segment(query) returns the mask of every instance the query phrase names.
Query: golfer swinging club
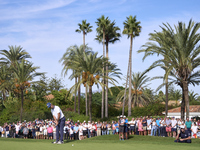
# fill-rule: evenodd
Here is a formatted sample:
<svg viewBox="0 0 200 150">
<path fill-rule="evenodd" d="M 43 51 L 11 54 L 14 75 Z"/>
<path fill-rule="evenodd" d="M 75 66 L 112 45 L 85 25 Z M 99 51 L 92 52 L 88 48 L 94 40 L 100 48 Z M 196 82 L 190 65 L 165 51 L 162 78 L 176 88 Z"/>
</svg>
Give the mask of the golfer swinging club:
<svg viewBox="0 0 200 150">
<path fill-rule="evenodd" d="M 58 106 L 52 105 L 52 104 L 48 102 L 47 105 L 48 108 L 51 108 L 51 112 L 55 121 L 56 125 L 56 141 L 52 143 L 55 144 L 61 144 L 65 143 L 63 141 L 63 132 L 64 134 L 63 130 L 65 125 L 65 117 L 62 111 Z M 60 133 L 60 142 L 59 139 L 59 131 Z"/>
</svg>

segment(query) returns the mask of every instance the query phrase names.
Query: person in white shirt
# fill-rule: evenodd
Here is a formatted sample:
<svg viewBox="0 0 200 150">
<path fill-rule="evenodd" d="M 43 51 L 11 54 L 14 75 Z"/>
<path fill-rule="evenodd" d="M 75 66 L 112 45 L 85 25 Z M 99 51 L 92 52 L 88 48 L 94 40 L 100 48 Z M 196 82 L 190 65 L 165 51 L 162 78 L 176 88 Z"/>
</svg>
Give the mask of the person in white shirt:
<svg viewBox="0 0 200 150">
<path fill-rule="evenodd" d="M 80 136 L 79 140 L 82 140 L 83 138 L 83 128 L 82 123 L 80 123 L 79 128 L 79 138 Z"/>
<path fill-rule="evenodd" d="M 191 128 L 192 134 L 192 138 L 195 138 L 196 134 L 197 136 L 198 126 L 196 126 L 196 122 L 194 122 L 194 124 Z"/>
<path fill-rule="evenodd" d="M 87 127 L 88 127 L 86 123 L 85 124 L 85 120 L 82 125 L 83 125 L 83 137 L 85 140 L 87 133 Z"/>
<path fill-rule="evenodd" d="M 16 130 L 16 135 L 18 135 L 20 128 L 20 126 L 18 122 L 15 126 Z"/>
<path fill-rule="evenodd" d="M 63 142 L 63 137 L 64 131 L 63 131 L 65 123 L 65 117 L 61 109 L 60 108 L 60 107 L 50 104 L 52 103 L 47 103 L 47 107 L 50 108 L 51 108 L 51 112 L 55 121 L 56 125 L 56 141 L 52 143 L 62 144 Z M 59 132 L 60 134 L 60 142 L 59 139 Z"/>
<path fill-rule="evenodd" d="M 171 121 L 172 127 L 173 137 L 175 138 L 176 137 L 177 125 L 177 119 L 176 121 L 175 116 L 174 118 L 173 116 Z"/>
<path fill-rule="evenodd" d="M 132 119 L 129 123 L 130 125 L 130 129 L 129 133 L 130 135 L 133 134 L 134 136 L 135 128 L 135 121 L 133 117 Z"/>
<path fill-rule="evenodd" d="M 91 133 L 92 125 L 90 121 L 88 121 L 88 138 L 91 138 Z"/>
</svg>

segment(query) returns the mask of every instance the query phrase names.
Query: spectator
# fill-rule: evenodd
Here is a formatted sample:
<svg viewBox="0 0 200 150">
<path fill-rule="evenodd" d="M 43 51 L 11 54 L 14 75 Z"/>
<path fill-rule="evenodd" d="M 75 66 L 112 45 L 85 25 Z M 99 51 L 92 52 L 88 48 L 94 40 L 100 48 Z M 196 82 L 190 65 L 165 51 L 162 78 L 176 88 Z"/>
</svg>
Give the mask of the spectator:
<svg viewBox="0 0 200 150">
<path fill-rule="evenodd" d="M 139 135 L 142 135 L 143 130 L 142 119 L 143 118 L 140 118 L 137 123 L 138 125 L 138 127 Z"/>
<path fill-rule="evenodd" d="M 83 137 L 85 140 L 87 133 L 87 126 L 84 120 L 83 125 Z"/>
<path fill-rule="evenodd" d="M 47 127 L 46 122 L 43 127 L 43 131 L 44 139 L 48 139 L 48 138 L 47 135 L 48 137 L 47 131 Z"/>
<path fill-rule="evenodd" d="M 77 140 L 78 140 L 78 134 L 79 128 L 77 123 L 75 123 L 74 130 L 74 139 Z"/>
<path fill-rule="evenodd" d="M 107 125 L 107 135 L 110 135 L 108 134 L 112 135 L 112 128 L 110 127 L 112 127 L 110 123 L 110 121 Z"/>
<path fill-rule="evenodd" d="M 56 140 L 56 128 L 54 124 L 53 127 L 53 139 Z"/>
<path fill-rule="evenodd" d="M 142 121 L 143 129 L 144 135 L 147 135 L 147 121 L 145 115 Z"/>
<path fill-rule="evenodd" d="M 124 129 L 125 119 L 124 121 L 122 114 L 120 117 L 119 123 L 118 121 L 119 127 L 119 139 L 122 140 L 120 139 L 124 140 Z"/>
<path fill-rule="evenodd" d="M 102 135 L 106 135 L 107 129 L 105 122 L 104 121 L 101 127 Z"/>
<path fill-rule="evenodd" d="M 154 136 L 156 133 L 157 131 L 157 135 L 160 136 L 160 118 L 158 117 L 156 121 L 156 130 Z"/>
<path fill-rule="evenodd" d="M 188 117 L 185 123 L 187 129 L 191 134 L 191 129 L 192 123 L 189 119 Z"/>
<path fill-rule="evenodd" d="M 36 139 L 39 139 L 40 133 L 40 128 L 38 123 L 35 127 L 36 131 Z"/>
<path fill-rule="evenodd" d="M 51 125 L 50 123 L 47 129 L 48 135 L 48 139 L 53 139 L 53 127 Z"/>
<path fill-rule="evenodd" d="M 101 125 L 100 121 L 98 121 L 97 126 L 97 136 L 100 136 L 101 134 L 101 129 L 102 123 Z"/>
<path fill-rule="evenodd" d="M 32 132 L 32 136 L 34 140 L 36 137 L 36 129 L 34 125 L 32 125 L 32 130 L 31 128 Z"/>
<path fill-rule="evenodd" d="M 124 125 L 124 131 L 126 138 L 127 141 L 128 139 L 128 117 L 127 119 L 125 115 L 124 117 L 125 122 Z"/>
<path fill-rule="evenodd" d="M 177 126 L 177 119 L 176 121 L 175 117 L 172 117 L 171 123 L 172 125 L 173 138 L 177 137 L 176 136 Z"/>
<path fill-rule="evenodd" d="M 165 123 L 166 125 L 166 130 L 168 137 L 171 137 L 171 121 L 168 116 Z"/>
<path fill-rule="evenodd" d="M 27 126 L 24 126 L 23 131 L 24 139 L 27 139 L 28 137 L 29 130 L 28 130 Z"/>
<path fill-rule="evenodd" d="M 151 128 L 151 136 L 154 136 L 152 135 L 156 136 L 156 127 L 157 123 L 156 125 L 156 120 L 155 117 L 151 123 L 152 127 Z"/>
<path fill-rule="evenodd" d="M 69 128 L 70 134 L 70 140 L 73 140 L 74 138 L 74 132 L 73 127 L 74 126 L 70 125 L 69 126 L 70 130 Z"/>
<path fill-rule="evenodd" d="M 82 123 L 80 123 L 79 128 L 79 136 L 80 136 L 79 140 L 83 140 L 83 128 Z"/>
<path fill-rule="evenodd" d="M 68 141 L 69 135 L 69 128 L 68 124 L 65 124 L 64 128 L 64 132 L 65 140 L 67 139 Z"/>
<path fill-rule="evenodd" d="M 165 137 L 165 122 L 161 116 L 160 125 L 160 133 L 162 137 Z"/>
<path fill-rule="evenodd" d="M 151 135 L 151 129 L 152 117 L 149 118 L 148 116 L 147 121 L 147 127 L 148 135 Z"/>
<path fill-rule="evenodd" d="M 92 128 L 92 125 L 90 121 L 88 121 L 88 138 L 91 138 L 91 132 L 90 132 Z"/>
<path fill-rule="evenodd" d="M 134 136 L 135 128 L 135 121 L 133 117 L 132 119 L 129 123 L 130 125 L 130 129 L 129 133 L 130 135 L 133 134 Z"/>
<path fill-rule="evenodd" d="M 92 126 L 90 133 L 91 131 L 91 137 L 94 137 L 95 135 L 96 130 L 95 123 L 93 121 Z"/>
<path fill-rule="evenodd" d="M 194 124 L 191 128 L 192 134 L 192 138 L 196 138 L 197 134 L 198 126 L 196 126 L 196 122 L 194 122 Z"/>
<path fill-rule="evenodd" d="M 119 126 L 118 122 L 115 121 L 116 133 L 117 134 L 119 134 Z"/>
</svg>

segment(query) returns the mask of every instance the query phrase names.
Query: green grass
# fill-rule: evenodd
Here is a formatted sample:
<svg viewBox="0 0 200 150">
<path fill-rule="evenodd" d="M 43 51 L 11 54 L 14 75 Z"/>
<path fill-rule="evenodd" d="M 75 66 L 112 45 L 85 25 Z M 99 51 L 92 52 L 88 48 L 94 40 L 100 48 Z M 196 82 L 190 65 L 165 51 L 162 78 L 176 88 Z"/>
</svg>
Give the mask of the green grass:
<svg viewBox="0 0 200 150">
<path fill-rule="evenodd" d="M 96 137 L 79 141 L 65 141 L 65 144 L 59 145 L 51 144 L 52 140 L 40 140 L 26 139 L 28 140 L 20 139 L 0 138 L 0 150 L 40 150 L 38 149 L 46 150 L 50 150 L 56 148 L 54 149 L 64 150 L 68 149 L 73 150 L 81 149 L 82 150 L 115 150 L 134 149 L 155 150 L 190 150 L 188 149 L 196 150 L 200 148 L 200 139 L 192 139 L 192 143 L 191 144 L 181 143 L 176 143 L 174 142 L 174 138 L 154 137 L 146 136 L 130 136 L 130 140 L 120 141 L 119 142 L 118 135 L 106 135 L 104 136 Z M 71 145 L 73 144 L 74 146 Z"/>
</svg>

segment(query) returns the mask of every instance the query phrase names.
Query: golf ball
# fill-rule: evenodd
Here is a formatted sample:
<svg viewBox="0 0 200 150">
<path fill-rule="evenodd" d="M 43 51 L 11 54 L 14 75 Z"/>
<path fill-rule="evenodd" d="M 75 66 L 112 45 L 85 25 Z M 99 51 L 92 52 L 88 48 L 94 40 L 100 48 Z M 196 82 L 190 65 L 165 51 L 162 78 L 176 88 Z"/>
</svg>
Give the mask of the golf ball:
<svg viewBox="0 0 200 150">
<path fill-rule="evenodd" d="M 71 145 L 74 146 L 74 144 Z"/>
</svg>

